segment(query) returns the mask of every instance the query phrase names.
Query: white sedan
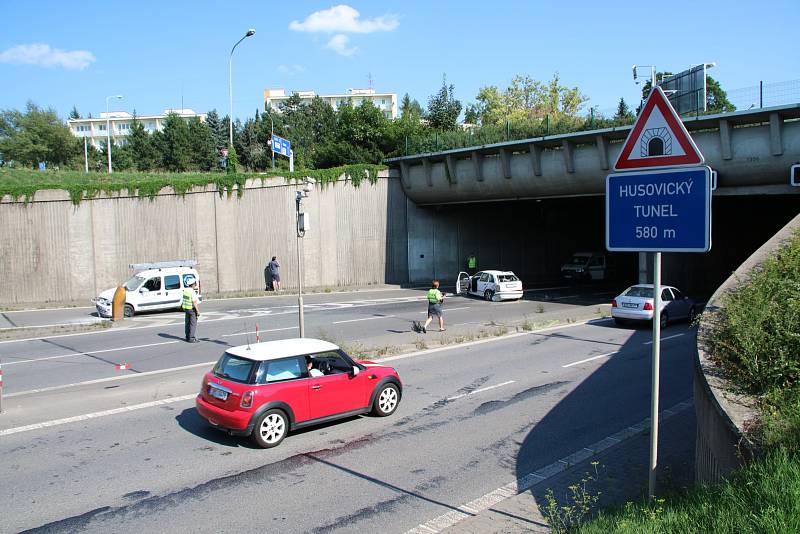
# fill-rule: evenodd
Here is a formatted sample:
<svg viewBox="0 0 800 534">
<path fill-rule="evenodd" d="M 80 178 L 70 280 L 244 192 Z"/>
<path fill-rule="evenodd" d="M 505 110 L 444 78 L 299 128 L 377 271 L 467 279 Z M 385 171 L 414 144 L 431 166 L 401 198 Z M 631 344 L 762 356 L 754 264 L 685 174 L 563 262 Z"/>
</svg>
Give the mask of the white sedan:
<svg viewBox="0 0 800 534">
<path fill-rule="evenodd" d="M 652 321 L 654 312 L 654 286 L 650 284 L 639 284 L 630 287 L 612 300 L 611 314 L 617 324 L 622 324 L 628 320 L 641 321 Z M 665 328 L 669 322 L 681 319 L 686 319 L 691 323 L 698 312 L 698 305 L 694 300 L 682 294 L 677 288 L 670 286 L 662 286 L 660 308 L 661 327 Z"/>
<path fill-rule="evenodd" d="M 522 281 L 511 271 L 488 270 L 479 272 L 472 276 L 465 272 L 460 272 L 458 278 L 456 290 L 456 294 L 468 294 L 484 298 L 489 301 L 510 300 L 515 300 L 520 299 L 523 295 Z"/>
</svg>

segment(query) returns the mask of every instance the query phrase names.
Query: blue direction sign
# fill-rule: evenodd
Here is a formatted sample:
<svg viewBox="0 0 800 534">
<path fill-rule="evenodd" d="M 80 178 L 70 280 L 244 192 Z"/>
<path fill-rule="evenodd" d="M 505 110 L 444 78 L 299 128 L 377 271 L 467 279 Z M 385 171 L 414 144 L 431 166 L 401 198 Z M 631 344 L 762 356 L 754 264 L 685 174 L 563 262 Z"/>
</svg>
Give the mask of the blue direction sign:
<svg viewBox="0 0 800 534">
<path fill-rule="evenodd" d="M 687 168 L 631 172 L 608 175 L 606 181 L 606 246 L 609 251 L 655 252 L 708 252 L 711 247 L 711 169 L 705 166 Z"/>
<path fill-rule="evenodd" d="M 279 154 L 289 157 L 291 153 L 291 145 L 289 141 L 278 136 L 273 134 L 272 137 L 272 151 Z"/>
</svg>

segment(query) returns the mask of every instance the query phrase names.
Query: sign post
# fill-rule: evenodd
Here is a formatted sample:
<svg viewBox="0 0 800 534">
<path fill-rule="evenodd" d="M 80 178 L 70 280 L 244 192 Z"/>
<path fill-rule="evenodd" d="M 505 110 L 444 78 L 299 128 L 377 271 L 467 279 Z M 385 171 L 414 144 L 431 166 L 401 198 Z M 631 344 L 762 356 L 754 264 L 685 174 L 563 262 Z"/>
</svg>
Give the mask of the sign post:
<svg viewBox="0 0 800 534">
<path fill-rule="evenodd" d="M 609 175 L 606 180 L 606 248 L 610 251 L 654 252 L 653 275 L 653 335 L 652 354 L 650 458 L 648 480 L 648 494 L 651 499 L 655 496 L 658 432 L 661 313 L 661 252 L 708 252 L 711 246 L 711 169 L 703 165 L 704 159 L 660 87 L 654 86 L 618 157 L 614 170 L 623 172 Z"/>
</svg>

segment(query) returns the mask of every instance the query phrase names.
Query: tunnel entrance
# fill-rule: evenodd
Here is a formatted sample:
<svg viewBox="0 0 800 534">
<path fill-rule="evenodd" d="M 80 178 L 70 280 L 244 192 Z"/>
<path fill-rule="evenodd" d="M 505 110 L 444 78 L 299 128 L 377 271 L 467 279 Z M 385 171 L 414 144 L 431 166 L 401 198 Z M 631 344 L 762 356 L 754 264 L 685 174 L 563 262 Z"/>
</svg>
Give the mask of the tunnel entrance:
<svg viewBox="0 0 800 534">
<path fill-rule="evenodd" d="M 408 248 L 409 282 L 428 284 L 433 277 L 452 284 L 459 270 L 465 270 L 467 256 L 474 251 L 478 261 L 478 270 L 489 269 L 512 270 L 521 277 L 526 287 L 541 287 L 560 282 L 560 267 L 576 252 L 600 252 L 606 254 L 614 266 L 608 285 L 620 290 L 638 281 L 638 253 L 605 253 L 605 207 L 604 196 L 477 203 L 419 207 L 409 211 L 408 230 Z M 798 195 L 719 196 L 713 198 L 712 248 L 709 253 L 665 253 L 662 257 L 662 283 L 678 287 L 692 296 L 707 297 L 753 252 L 798 213 Z M 648 270 L 652 269 L 651 255 L 647 263 Z"/>
</svg>

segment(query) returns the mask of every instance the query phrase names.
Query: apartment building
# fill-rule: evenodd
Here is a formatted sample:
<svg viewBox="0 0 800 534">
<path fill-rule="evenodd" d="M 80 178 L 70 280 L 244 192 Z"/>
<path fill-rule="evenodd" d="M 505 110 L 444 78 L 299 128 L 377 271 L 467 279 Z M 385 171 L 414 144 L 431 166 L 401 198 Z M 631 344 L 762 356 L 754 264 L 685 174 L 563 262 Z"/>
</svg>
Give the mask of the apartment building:
<svg viewBox="0 0 800 534">
<path fill-rule="evenodd" d="M 87 138 L 92 145 L 99 149 L 107 143 L 108 132 L 106 127 L 110 126 L 112 142 L 119 146 L 123 146 L 128 143 L 126 138 L 131 132 L 133 125 L 133 115 L 124 111 L 114 111 L 106 113 L 102 111 L 99 118 L 68 119 L 67 123 L 73 135 L 80 138 Z M 201 121 L 205 121 L 206 113 L 197 113 L 189 108 L 167 109 L 160 115 L 153 115 L 137 116 L 136 118 L 142 125 L 147 133 L 163 130 L 163 125 L 167 115 L 174 113 L 187 120 L 198 117 Z"/>
<path fill-rule="evenodd" d="M 281 88 L 276 89 L 264 89 L 264 108 L 279 112 L 279 104 L 289 99 L 294 93 L 298 94 L 302 102 L 307 104 L 317 96 L 329 104 L 335 110 L 349 100 L 354 108 L 365 101 L 371 101 L 374 106 L 381 110 L 385 117 L 393 120 L 397 118 L 398 108 L 396 93 L 379 93 L 372 89 L 348 89 L 345 93 L 324 95 L 318 95 L 313 91 L 292 91 L 288 92 Z"/>
</svg>

